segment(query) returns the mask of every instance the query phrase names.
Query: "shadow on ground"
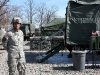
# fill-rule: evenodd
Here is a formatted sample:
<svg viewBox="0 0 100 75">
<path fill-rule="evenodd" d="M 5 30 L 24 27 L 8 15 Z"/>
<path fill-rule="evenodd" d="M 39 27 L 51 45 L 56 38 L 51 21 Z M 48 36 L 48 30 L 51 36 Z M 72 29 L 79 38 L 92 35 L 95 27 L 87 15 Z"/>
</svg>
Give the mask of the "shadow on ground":
<svg viewBox="0 0 100 75">
<path fill-rule="evenodd" d="M 62 66 L 53 67 L 53 70 L 66 70 L 64 71 L 69 70 L 75 71 L 75 69 L 73 67 L 73 62 L 72 58 L 67 58 L 67 54 L 68 56 L 69 52 L 63 52 L 63 56 L 61 52 L 58 53 L 51 57 L 47 60 L 39 64 L 68 64 L 68 66 L 64 66 L 60 67 Z M 39 59 L 38 60 L 39 56 L 40 56 L 44 54 L 46 52 L 25 52 L 26 62 L 27 63 L 31 64 L 34 63 L 38 63 Z M 85 69 L 100 69 L 100 60 L 95 62 L 94 65 L 90 63 L 92 63 L 92 59 L 91 55 L 92 57 L 91 53 L 87 55 L 86 54 L 86 58 Z M 95 56 L 98 57 L 98 56 L 99 55 Z M 70 64 L 72 65 L 69 65 Z M 76 69 L 76 71 L 77 71 L 77 70 Z"/>
<path fill-rule="evenodd" d="M 53 67 L 53 70 L 61 70 L 65 71 L 68 70 L 66 71 L 71 70 L 75 71 L 76 70 L 72 67 L 74 66 L 69 66 L 67 67 Z"/>
<path fill-rule="evenodd" d="M 54 67 L 53 66 L 53 70 L 60 70 L 67 71 L 65 70 L 69 71 L 67 70 L 71 71 L 69 70 L 74 71 L 82 71 L 82 70 L 78 70 L 74 69 L 73 65 L 71 66 L 63 67 L 65 66 L 61 67 L 62 66 L 58 67 L 60 66 Z M 100 65 L 96 65 L 96 66 L 91 65 L 89 66 L 85 66 L 85 68 L 84 70 L 83 68 L 83 72 L 85 69 L 91 69 L 97 70 L 95 69 L 100 69 Z M 79 67 L 79 69 L 80 69 L 80 68 Z"/>
<path fill-rule="evenodd" d="M 67 56 L 69 54 L 69 52 L 63 52 L 64 53 L 60 52 L 49 58 L 48 60 L 46 60 L 40 64 L 73 64 L 73 59 L 72 58 L 67 58 Z M 46 52 L 37 52 L 36 51 L 35 52 L 33 51 L 33 52 L 29 52 L 27 51 L 25 52 L 25 57 L 26 57 L 26 63 L 38 63 L 39 62 L 39 57 L 42 57 L 43 54 Z M 90 66 L 86 66 L 87 70 L 88 68 L 100 68 L 100 55 L 98 55 L 96 54 L 96 59 L 95 60 L 93 60 L 94 58 L 92 58 L 92 54 L 90 53 L 88 55 L 86 55 L 86 63 L 85 64 L 92 64 L 93 65 L 92 63 L 94 62 L 94 65 L 96 65 L 95 67 L 92 66 L 90 65 Z M 64 68 L 62 67 L 62 69 L 66 68 L 65 66 Z M 56 69 L 56 68 L 53 68 Z M 59 69 L 61 69 L 59 68 Z M 68 67 L 67 67 L 68 68 Z"/>
<path fill-rule="evenodd" d="M 60 52 L 51 57 L 47 60 L 46 59 L 43 63 L 42 61 L 42 64 L 68 64 L 66 63 L 71 64 L 72 64 L 72 57 L 71 59 L 67 58 L 67 54 L 68 56 L 69 52 L 62 52 L 64 53 Z M 45 52 L 25 52 L 26 62 L 27 63 L 38 63 L 38 62 L 42 57 L 43 54 L 45 54 Z"/>
<path fill-rule="evenodd" d="M 39 60 L 35 58 L 39 55 L 38 54 L 37 52 L 25 52 L 26 63 L 37 63 L 38 61 Z"/>
</svg>

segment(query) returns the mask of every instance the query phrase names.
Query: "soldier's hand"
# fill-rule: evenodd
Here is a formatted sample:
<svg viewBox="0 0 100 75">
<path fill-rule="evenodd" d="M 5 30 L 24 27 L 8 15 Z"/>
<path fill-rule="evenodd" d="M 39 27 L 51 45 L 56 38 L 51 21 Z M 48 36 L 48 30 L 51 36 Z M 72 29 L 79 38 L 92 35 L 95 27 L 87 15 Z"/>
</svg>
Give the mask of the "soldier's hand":
<svg viewBox="0 0 100 75">
<path fill-rule="evenodd" d="M 6 35 L 3 36 L 5 37 L 3 38 L 8 39 L 8 36 Z"/>
<path fill-rule="evenodd" d="M 3 38 L 2 37 L 2 42 L 7 42 L 8 38 L 7 34 L 6 36 L 5 34 Z"/>
</svg>

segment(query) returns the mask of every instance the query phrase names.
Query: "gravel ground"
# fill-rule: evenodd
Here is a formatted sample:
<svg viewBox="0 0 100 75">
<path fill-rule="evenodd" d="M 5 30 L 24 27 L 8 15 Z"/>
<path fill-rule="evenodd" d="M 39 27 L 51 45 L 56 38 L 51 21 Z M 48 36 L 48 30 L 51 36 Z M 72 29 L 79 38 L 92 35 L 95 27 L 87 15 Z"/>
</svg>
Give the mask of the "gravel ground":
<svg viewBox="0 0 100 75">
<path fill-rule="evenodd" d="M 62 53 L 62 51 L 57 54 L 55 54 L 55 55 L 44 62 L 42 63 L 38 63 L 38 59 L 40 55 L 41 56 L 44 52 L 45 54 L 45 51 L 41 52 L 43 51 L 31 51 L 30 53 L 29 48 L 29 42 L 25 42 L 24 48 L 26 60 L 26 75 L 100 75 L 100 61 L 97 61 L 96 63 L 96 67 L 94 67 L 92 66 L 91 53 L 86 56 L 86 59 L 85 70 L 82 70 L 78 71 L 74 69 L 73 68 L 73 63 L 72 58 L 68 59 L 67 56 L 69 52 L 67 51 L 63 51 Z M 8 75 L 8 71 L 7 60 L 7 54 L 6 50 L 0 50 L 0 75 Z M 97 57 L 99 58 L 100 56 L 98 55 Z"/>
</svg>

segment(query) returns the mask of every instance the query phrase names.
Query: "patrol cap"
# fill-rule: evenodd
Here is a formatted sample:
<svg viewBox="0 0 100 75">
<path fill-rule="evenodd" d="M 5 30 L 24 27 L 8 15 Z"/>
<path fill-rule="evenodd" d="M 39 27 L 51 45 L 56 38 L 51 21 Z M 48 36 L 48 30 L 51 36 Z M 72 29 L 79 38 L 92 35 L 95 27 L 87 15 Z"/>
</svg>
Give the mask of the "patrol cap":
<svg viewBox="0 0 100 75">
<path fill-rule="evenodd" d="M 16 23 L 21 23 L 21 18 L 17 17 L 14 17 L 11 22 L 11 24 Z"/>
</svg>

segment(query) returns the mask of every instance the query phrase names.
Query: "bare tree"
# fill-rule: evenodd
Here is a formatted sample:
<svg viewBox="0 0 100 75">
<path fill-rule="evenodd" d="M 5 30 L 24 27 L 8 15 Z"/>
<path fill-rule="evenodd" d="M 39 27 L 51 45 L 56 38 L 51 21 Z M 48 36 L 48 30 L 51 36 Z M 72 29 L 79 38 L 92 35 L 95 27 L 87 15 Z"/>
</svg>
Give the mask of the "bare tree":
<svg viewBox="0 0 100 75">
<path fill-rule="evenodd" d="M 31 24 L 33 23 L 33 18 L 36 13 L 36 11 L 35 7 L 36 9 L 35 5 L 34 0 L 27 0 L 26 4 L 25 2 L 25 8 L 27 9 L 24 9 L 25 11 L 28 22 Z"/>
<path fill-rule="evenodd" d="M 38 24 L 40 27 L 41 27 L 46 24 L 50 22 L 50 21 L 56 17 L 57 17 L 56 13 L 58 10 L 59 9 L 55 6 L 54 6 L 50 8 L 47 7 L 46 4 L 42 3 L 37 7 L 37 13 L 35 19 L 35 20 Z"/>
<path fill-rule="evenodd" d="M 45 23 L 43 24 L 47 24 L 56 17 L 57 17 L 56 12 L 58 11 L 58 7 L 54 6 L 52 6 L 49 10 L 48 8 L 45 16 L 46 18 L 45 19 Z"/>
<path fill-rule="evenodd" d="M 44 21 L 47 8 L 46 9 L 46 4 L 43 3 L 39 5 L 36 10 L 37 10 L 37 14 L 36 15 L 35 20 L 38 24 L 40 27 L 44 24 L 45 21 Z"/>
<path fill-rule="evenodd" d="M 9 0 L 8 0 L 1 0 L 0 3 L 0 16 L 1 16 L 6 13 L 6 8 L 5 7 L 8 1 L 9 3 Z"/>
<path fill-rule="evenodd" d="M 6 23 L 7 21 L 8 20 L 4 19 L 4 14 L 8 13 L 7 12 L 7 3 L 10 1 L 8 0 L 0 0 L 0 22 L 3 23 L 1 22 Z"/>
<path fill-rule="evenodd" d="M 19 5 L 12 5 L 14 6 L 10 6 L 8 10 L 8 13 L 6 14 L 7 16 L 5 17 L 9 16 L 7 17 L 11 20 L 13 17 L 17 16 L 22 18 L 23 14 L 22 16 L 23 13 L 21 12 L 23 12 L 22 7 L 21 5 L 17 6 Z"/>
<path fill-rule="evenodd" d="M 1 0 L 0 3 L 0 9 L 4 7 L 7 3 L 8 2 L 10 1 L 8 0 Z"/>
<path fill-rule="evenodd" d="M 39 25 L 40 34 L 41 34 L 42 28 L 42 26 L 48 23 L 53 19 L 56 17 L 56 13 L 58 9 L 56 6 L 54 6 L 50 8 L 47 7 L 45 3 L 41 3 L 41 5 L 40 3 L 38 7 L 37 5 L 37 10 L 36 8 L 37 12 L 35 18 L 36 24 Z"/>
</svg>

